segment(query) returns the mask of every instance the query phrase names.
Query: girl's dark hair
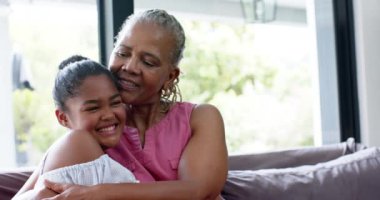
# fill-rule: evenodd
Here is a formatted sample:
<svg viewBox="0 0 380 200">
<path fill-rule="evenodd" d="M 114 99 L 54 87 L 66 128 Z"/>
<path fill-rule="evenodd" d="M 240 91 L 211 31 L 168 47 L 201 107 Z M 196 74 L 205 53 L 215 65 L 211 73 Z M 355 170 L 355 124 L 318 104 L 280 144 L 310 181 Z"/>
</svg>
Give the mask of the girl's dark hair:
<svg viewBox="0 0 380 200">
<path fill-rule="evenodd" d="M 104 66 L 98 63 L 80 55 L 74 55 L 62 61 L 59 65 L 59 70 L 56 76 L 55 83 L 53 90 L 53 96 L 56 106 L 63 110 L 68 109 L 65 105 L 66 100 L 70 98 L 74 97 L 79 94 L 78 90 L 82 83 L 87 77 L 91 76 L 104 75 L 108 77 L 114 84 L 117 89 L 121 89 L 116 79 L 108 69 Z"/>
</svg>

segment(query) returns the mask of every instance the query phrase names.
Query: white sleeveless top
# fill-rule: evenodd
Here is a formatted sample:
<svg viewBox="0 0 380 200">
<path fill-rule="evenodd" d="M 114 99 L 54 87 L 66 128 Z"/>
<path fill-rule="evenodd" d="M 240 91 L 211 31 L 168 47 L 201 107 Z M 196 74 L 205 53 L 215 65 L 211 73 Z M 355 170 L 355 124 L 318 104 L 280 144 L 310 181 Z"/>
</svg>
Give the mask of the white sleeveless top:
<svg viewBox="0 0 380 200">
<path fill-rule="evenodd" d="M 40 176 L 36 183 L 35 188 L 39 188 L 44 187 L 43 181 L 46 179 L 53 182 L 71 184 L 85 185 L 87 186 L 106 183 L 138 183 L 138 182 L 132 172 L 117 162 L 112 159 L 106 154 L 105 154 L 95 160 L 88 162 L 65 167 L 52 170 L 45 173 Z"/>
</svg>

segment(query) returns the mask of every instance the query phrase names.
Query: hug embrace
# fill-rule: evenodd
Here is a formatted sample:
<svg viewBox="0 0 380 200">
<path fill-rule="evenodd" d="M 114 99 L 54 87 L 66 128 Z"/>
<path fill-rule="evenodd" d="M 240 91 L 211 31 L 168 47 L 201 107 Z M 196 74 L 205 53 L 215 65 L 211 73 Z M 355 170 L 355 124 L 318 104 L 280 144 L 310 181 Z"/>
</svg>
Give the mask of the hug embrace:
<svg viewBox="0 0 380 200">
<path fill-rule="evenodd" d="M 57 75 L 53 94 L 56 105 L 55 114 L 60 125 L 67 127 L 70 131 L 52 145 L 36 170 L 13 199 L 184 199 L 221 199 L 220 193 L 227 177 L 227 150 L 225 140 L 223 119 L 217 108 L 208 104 L 195 104 L 188 102 L 182 102 L 180 91 L 178 86 L 180 70 L 180 64 L 185 46 L 185 35 L 182 27 L 175 17 L 162 10 L 154 9 L 131 15 L 125 22 L 119 33 L 107 68 L 83 56 L 73 56 L 63 61 Z"/>
</svg>

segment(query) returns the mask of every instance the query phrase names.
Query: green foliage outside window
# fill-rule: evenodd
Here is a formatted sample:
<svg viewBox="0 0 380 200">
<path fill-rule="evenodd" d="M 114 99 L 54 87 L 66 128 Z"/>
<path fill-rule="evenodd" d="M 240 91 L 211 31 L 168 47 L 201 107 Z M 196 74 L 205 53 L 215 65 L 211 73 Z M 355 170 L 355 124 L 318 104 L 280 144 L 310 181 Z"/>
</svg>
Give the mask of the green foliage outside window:
<svg viewBox="0 0 380 200">
<path fill-rule="evenodd" d="M 230 25 L 213 22 L 203 22 L 187 20 L 182 20 L 187 36 L 185 55 L 180 67 L 182 71 L 180 79 L 180 87 L 185 101 L 214 104 L 220 109 L 225 120 L 227 144 L 230 152 L 237 152 L 249 146 L 253 149 L 267 149 L 291 146 L 312 145 L 312 101 L 310 93 L 310 73 L 307 66 L 299 66 L 279 68 L 270 60 L 260 55 L 260 52 L 254 49 L 255 41 L 255 29 L 247 25 Z M 56 18 L 52 16 L 50 21 L 33 19 L 20 19 L 15 17 L 11 23 L 11 27 L 14 43 L 18 44 L 30 64 L 35 80 L 35 91 L 19 90 L 14 92 L 14 118 L 19 151 L 27 151 L 33 157 L 31 162 L 36 163 L 54 140 L 66 132 L 55 119 L 54 108 L 51 91 L 58 64 L 61 60 L 74 53 L 82 54 L 97 60 L 97 27 L 93 20 L 77 18 L 76 23 L 67 23 L 67 19 Z"/>
</svg>

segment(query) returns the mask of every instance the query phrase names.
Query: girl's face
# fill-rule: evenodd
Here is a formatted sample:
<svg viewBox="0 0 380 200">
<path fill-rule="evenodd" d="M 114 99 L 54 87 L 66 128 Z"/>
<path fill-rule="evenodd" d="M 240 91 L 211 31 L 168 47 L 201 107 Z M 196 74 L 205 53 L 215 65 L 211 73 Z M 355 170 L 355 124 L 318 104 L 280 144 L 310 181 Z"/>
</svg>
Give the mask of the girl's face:
<svg viewBox="0 0 380 200">
<path fill-rule="evenodd" d="M 111 54 L 109 66 L 112 72 L 116 74 L 122 87 L 121 93 L 124 103 L 136 105 L 155 103 L 159 101 L 162 88 L 168 86 L 179 74 L 179 69 L 171 63 L 171 52 L 173 51 L 175 44 L 171 34 L 159 26 L 152 23 L 138 23 L 133 25 L 125 33 L 124 38 L 121 38 Z"/>
<path fill-rule="evenodd" d="M 126 118 L 124 105 L 122 104 L 122 100 L 118 90 L 109 78 L 104 75 L 99 75 L 95 76 L 90 76 L 84 79 L 83 83 L 78 89 L 78 95 L 68 99 L 65 103 L 68 111 L 61 112 L 61 116 L 57 115 L 61 123 L 63 118 L 66 120 L 63 125 L 74 130 L 85 130 L 91 134 L 103 148 L 115 146 L 118 142 L 122 133 Z"/>
</svg>

